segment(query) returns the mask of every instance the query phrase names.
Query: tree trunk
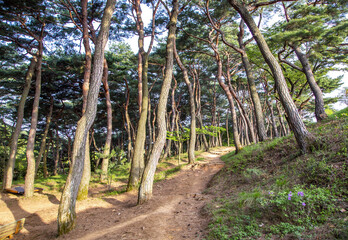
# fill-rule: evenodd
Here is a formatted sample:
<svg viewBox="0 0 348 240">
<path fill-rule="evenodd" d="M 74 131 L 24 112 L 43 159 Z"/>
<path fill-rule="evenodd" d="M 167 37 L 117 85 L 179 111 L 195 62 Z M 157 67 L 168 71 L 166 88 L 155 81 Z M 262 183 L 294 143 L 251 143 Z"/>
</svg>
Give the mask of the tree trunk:
<svg viewBox="0 0 348 240">
<path fill-rule="evenodd" d="M 147 73 L 145 77 L 147 78 L 143 77 L 142 84 L 143 89 L 142 92 L 143 96 L 142 101 L 142 109 L 140 117 L 138 124 L 133 156 L 131 166 L 130 174 L 127 189 L 129 191 L 137 187 L 140 181 L 141 176 L 143 171 L 144 161 L 144 149 L 146 137 L 146 126 L 149 100 L 148 96 L 148 92 Z M 144 68 L 143 72 L 144 74 L 147 70 L 144 63 Z M 149 63 L 146 59 L 144 62 Z M 147 55 L 146 58 L 147 60 Z"/>
<path fill-rule="evenodd" d="M 109 89 L 108 80 L 108 65 L 106 60 L 104 57 L 104 64 L 103 75 L 102 80 L 105 92 L 106 103 L 107 113 L 107 134 L 105 143 L 104 147 L 104 151 L 103 153 L 104 157 L 102 161 L 102 180 L 105 180 L 107 175 L 108 168 L 109 162 L 109 157 L 111 145 L 112 135 L 112 108 Z"/>
<path fill-rule="evenodd" d="M 42 139 L 39 153 L 36 160 L 35 171 L 35 176 L 37 176 L 38 168 L 39 170 L 39 165 L 41 161 L 42 156 L 45 151 L 46 147 L 46 141 L 50 125 L 52 116 L 53 108 L 53 100 L 52 96 L 51 96 L 49 112 L 46 118 L 46 124 L 44 132 Z"/>
<path fill-rule="evenodd" d="M 41 89 L 41 73 L 43 49 L 43 39 L 39 43 L 36 72 L 36 83 L 34 100 L 33 105 L 31 121 L 31 125 L 28 138 L 26 154 L 27 160 L 27 172 L 25 178 L 25 187 L 24 189 L 26 197 L 32 197 L 34 193 L 35 168 L 35 161 L 34 150 L 36 131 L 38 120 L 39 103 L 40 99 Z"/>
<path fill-rule="evenodd" d="M 276 87 L 282 104 L 285 110 L 288 117 L 291 128 L 294 133 L 296 140 L 302 152 L 306 152 L 309 142 L 314 140 L 314 138 L 308 131 L 301 118 L 293 101 L 291 97 L 283 74 L 281 68 L 279 64 L 271 52 L 259 29 L 255 23 L 252 17 L 249 13 L 244 3 L 239 0 L 229 0 L 229 2 L 239 13 L 245 22 L 257 43 L 260 50 L 266 62 L 270 68 L 272 72 L 274 78 L 276 82 Z"/>
<path fill-rule="evenodd" d="M 238 130 L 237 118 L 234 104 L 233 99 L 233 97 L 229 88 L 222 80 L 222 64 L 220 56 L 217 48 L 212 43 L 211 46 L 215 52 L 215 56 L 218 67 L 217 78 L 219 84 L 224 91 L 226 95 L 230 105 L 230 109 L 232 118 L 232 128 L 234 140 L 234 142 L 236 149 L 235 153 L 237 154 L 242 148 L 239 137 Z"/>
<path fill-rule="evenodd" d="M 82 14 L 83 39 L 83 42 L 86 54 L 85 57 L 86 62 L 84 68 L 84 81 L 82 89 L 83 95 L 83 100 L 82 115 L 84 114 L 87 108 L 87 104 L 88 96 L 90 85 L 91 72 L 92 64 L 92 55 L 89 40 L 88 14 L 87 9 L 88 0 L 81 0 Z M 90 161 L 89 136 L 89 129 L 87 129 L 87 135 L 85 144 L 85 156 L 83 173 L 78 192 L 78 200 L 82 200 L 88 197 L 88 190 L 91 173 Z"/>
<path fill-rule="evenodd" d="M 309 85 L 315 97 L 315 115 L 318 122 L 326 118 L 327 116 L 326 111 L 325 113 L 323 94 L 320 88 L 315 80 L 311 67 L 306 55 L 302 53 L 299 46 L 293 45 L 289 45 L 292 47 L 301 63 Z"/>
<path fill-rule="evenodd" d="M 153 142 L 153 133 L 151 123 L 151 101 L 149 101 L 148 110 L 147 122 L 148 128 L 148 144 L 147 149 L 148 149 L 146 157 L 146 162 L 147 162 L 149 157 L 152 150 Z"/>
<path fill-rule="evenodd" d="M 124 107 L 125 111 L 126 125 L 125 127 L 127 132 L 128 137 L 127 152 L 128 150 L 127 156 L 129 163 L 131 160 L 133 155 L 132 144 L 132 138 L 131 127 L 131 123 L 129 115 L 128 107 L 129 105 L 130 93 L 128 83 L 126 79 L 124 79 L 124 80 L 126 84 L 127 89 L 126 96 L 126 103 Z"/>
<path fill-rule="evenodd" d="M 172 116 L 171 121 L 170 132 L 173 132 L 175 127 L 176 111 L 177 109 L 175 99 L 175 91 L 177 87 L 177 82 L 175 78 L 174 79 L 174 86 L 172 88 L 171 94 L 171 98 Z M 173 140 L 169 139 L 168 138 L 167 145 L 165 152 L 164 157 L 168 156 L 169 152 L 170 154 L 172 141 Z"/>
<path fill-rule="evenodd" d="M 173 71 L 173 67 L 174 57 L 173 55 L 176 27 L 178 12 L 179 5 L 178 0 L 173 0 L 173 6 L 170 18 L 170 21 L 168 25 L 169 29 L 167 43 L 166 52 L 166 62 L 165 75 L 162 86 L 161 91 L 160 98 L 158 103 L 157 116 L 158 132 L 157 137 L 152 150 L 149 161 L 146 166 L 144 172 L 140 186 L 139 190 L 138 199 L 138 204 L 141 204 L 147 201 L 152 197 L 152 193 L 153 181 L 156 168 L 159 159 L 165 143 L 166 137 L 166 123 L 165 118 L 167 102 Z"/>
<path fill-rule="evenodd" d="M 7 188 L 11 188 L 13 179 L 13 172 L 15 167 L 16 155 L 18 144 L 18 140 L 20 135 L 22 123 L 23 123 L 23 118 L 26 99 L 28 95 L 30 89 L 32 77 L 34 73 L 37 61 L 37 57 L 35 55 L 32 59 L 27 71 L 25 79 L 25 82 L 21 98 L 19 103 L 17 115 L 17 120 L 16 124 L 15 129 L 11 137 L 10 144 L 10 148 L 9 159 L 7 163 L 6 168 L 4 172 L 3 187 L 3 189 Z"/>
<path fill-rule="evenodd" d="M 58 175 L 58 171 L 59 157 L 59 140 L 58 125 L 56 125 L 56 143 L 55 147 L 56 147 L 55 151 L 54 166 L 53 174 L 54 176 Z"/>
<path fill-rule="evenodd" d="M 227 81 L 229 88 L 230 91 L 237 103 L 237 107 L 238 106 L 240 110 L 240 114 L 243 115 L 249 129 L 251 137 L 253 143 L 256 143 L 256 139 L 252 123 L 250 121 L 247 115 L 243 105 L 240 101 L 232 86 L 231 81 L 231 79 L 229 66 L 227 63 L 227 69 L 226 73 L 227 77 Z"/>
<path fill-rule="evenodd" d="M 95 118 L 97 107 L 99 90 L 100 88 L 103 69 L 104 51 L 108 38 L 111 19 L 115 8 L 116 0 L 108 0 L 104 12 L 99 33 L 98 36 L 95 47 L 95 51 L 92 74 L 91 75 L 91 82 L 87 100 L 86 112 L 82 116 L 77 125 L 73 150 L 72 161 L 72 165 L 70 169 L 62 195 L 58 211 L 58 234 L 61 235 L 70 232 L 75 227 L 76 211 L 75 212 L 76 199 L 81 179 L 84 166 L 86 142 L 88 132 Z"/>
<path fill-rule="evenodd" d="M 91 171 L 90 152 L 90 135 L 88 131 L 87 134 L 85 142 L 85 156 L 84 161 L 83 172 L 79 187 L 78 191 L 77 200 L 84 200 L 88 198 L 88 192 L 89 184 L 91 176 Z"/>
<path fill-rule="evenodd" d="M 183 63 L 181 62 L 180 57 L 177 52 L 175 41 L 174 44 L 174 54 L 176 61 L 178 64 L 183 73 L 185 83 L 186 83 L 188 90 L 189 94 L 190 110 L 191 121 L 190 128 L 190 139 L 188 149 L 188 163 L 192 165 L 195 161 L 195 157 L 194 150 L 195 152 L 196 130 L 196 111 L 195 107 L 194 90 L 192 85 L 189 79 L 187 70 Z"/>
<path fill-rule="evenodd" d="M 144 167 L 144 149 L 146 137 L 146 126 L 149 100 L 147 72 L 148 70 L 148 53 L 145 53 L 144 48 L 144 28 L 142 18 L 142 13 L 140 5 L 140 0 L 135 0 L 134 4 L 137 17 L 137 31 L 139 36 L 138 41 L 139 52 L 138 55 L 138 104 L 142 104 L 139 106 L 140 114 L 140 118 L 138 122 L 138 126 L 136 134 L 136 138 L 131 166 L 130 174 L 127 189 L 129 191 L 137 187 L 140 181 L 141 177 Z"/>
<path fill-rule="evenodd" d="M 230 141 L 229 132 L 229 128 L 228 115 L 228 111 L 226 114 L 226 125 L 225 123 L 226 127 L 227 143 L 227 146 L 230 146 Z"/>
<path fill-rule="evenodd" d="M 194 77 L 195 78 L 197 83 L 195 101 L 196 99 L 197 111 L 197 118 L 201 129 L 205 128 L 204 127 L 202 118 L 201 99 L 201 89 L 199 79 L 199 75 L 196 69 L 194 69 L 190 72 L 192 72 L 192 77 Z M 204 145 L 205 151 L 209 152 L 209 147 L 205 134 L 202 134 L 203 141 Z"/>
<path fill-rule="evenodd" d="M 51 138 L 50 141 L 51 142 L 49 142 L 47 147 L 44 152 L 43 157 L 43 174 L 44 178 L 47 178 L 48 176 L 47 161 L 47 156 L 49 152 L 52 140 Z"/>
<path fill-rule="evenodd" d="M 255 80 L 252 72 L 252 68 L 247 55 L 243 41 L 244 31 L 243 26 L 244 28 L 244 23 L 245 22 L 241 21 L 240 26 L 240 31 L 238 35 L 238 39 L 239 45 L 242 50 L 241 56 L 243 64 L 247 77 L 249 88 L 250 93 L 254 108 L 256 120 L 257 131 L 260 141 L 263 141 L 267 139 L 267 136 L 264 125 L 264 118 L 262 110 L 262 108 L 259 96 L 256 89 Z"/>
</svg>

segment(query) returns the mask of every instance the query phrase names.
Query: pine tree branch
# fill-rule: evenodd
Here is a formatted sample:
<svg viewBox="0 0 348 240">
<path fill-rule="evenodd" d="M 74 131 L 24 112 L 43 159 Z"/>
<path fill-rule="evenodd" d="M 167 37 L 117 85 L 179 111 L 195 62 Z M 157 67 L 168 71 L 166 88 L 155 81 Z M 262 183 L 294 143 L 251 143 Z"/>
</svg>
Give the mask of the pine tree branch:
<svg viewBox="0 0 348 240">
<path fill-rule="evenodd" d="M 227 41 L 225 38 L 224 33 L 214 22 L 211 17 L 209 11 L 209 0 L 207 0 L 206 3 L 206 7 L 205 11 L 208 18 L 212 26 L 216 31 L 220 33 L 222 40 L 226 45 L 230 47 L 236 51 L 241 54 L 244 52 L 243 50 L 228 42 Z"/>
<path fill-rule="evenodd" d="M 252 3 L 247 7 L 249 11 L 252 11 L 257 9 L 257 8 L 266 6 L 274 4 L 280 2 L 293 2 L 298 0 L 272 0 L 274 1 L 264 2 L 256 3 Z"/>
</svg>

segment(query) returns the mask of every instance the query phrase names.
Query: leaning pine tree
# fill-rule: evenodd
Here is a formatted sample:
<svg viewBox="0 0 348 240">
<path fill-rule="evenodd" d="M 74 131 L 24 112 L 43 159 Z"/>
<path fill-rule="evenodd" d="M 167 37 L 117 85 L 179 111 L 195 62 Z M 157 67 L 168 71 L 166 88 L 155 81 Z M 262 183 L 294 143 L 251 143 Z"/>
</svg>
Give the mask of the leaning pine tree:
<svg viewBox="0 0 348 240">
<path fill-rule="evenodd" d="M 116 0 L 108 0 L 104 12 L 99 33 L 96 44 L 90 86 L 88 94 L 86 110 L 78 122 L 76 130 L 72 156 L 72 163 L 66 183 L 62 194 L 58 211 L 58 234 L 61 235 L 70 232 L 75 226 L 76 213 L 75 208 L 78 190 L 82 175 L 84 163 L 86 138 L 87 138 L 88 131 L 94 121 L 96 114 L 99 90 L 100 88 L 103 70 L 104 51 L 108 38 L 111 19 L 115 8 Z"/>
<path fill-rule="evenodd" d="M 160 98 L 158 103 L 157 118 L 158 130 L 158 134 L 151 153 L 150 158 L 144 170 L 144 171 L 139 190 L 138 199 L 138 204 L 142 204 L 148 200 L 152 197 L 152 191 L 154 176 L 157 164 L 164 146 L 166 139 L 167 134 L 166 123 L 165 119 L 168 96 L 173 72 L 174 54 L 173 55 L 176 27 L 177 19 L 179 11 L 178 12 L 179 5 L 178 0 L 173 0 L 173 6 L 172 10 L 170 14 L 170 21 L 168 25 L 169 29 L 166 50 L 166 67 L 165 74 L 161 90 Z"/>
<path fill-rule="evenodd" d="M 306 152 L 309 142 L 314 140 L 314 137 L 308 132 L 294 103 L 289 92 L 286 81 L 283 74 L 282 69 L 270 50 L 263 36 L 248 10 L 246 5 L 243 1 L 239 0 L 229 0 L 229 2 L 233 8 L 237 11 L 245 22 L 253 36 L 266 62 L 271 70 L 276 83 L 276 88 L 281 102 L 286 112 L 288 121 L 291 128 L 294 133 L 296 140 L 302 152 Z"/>
</svg>

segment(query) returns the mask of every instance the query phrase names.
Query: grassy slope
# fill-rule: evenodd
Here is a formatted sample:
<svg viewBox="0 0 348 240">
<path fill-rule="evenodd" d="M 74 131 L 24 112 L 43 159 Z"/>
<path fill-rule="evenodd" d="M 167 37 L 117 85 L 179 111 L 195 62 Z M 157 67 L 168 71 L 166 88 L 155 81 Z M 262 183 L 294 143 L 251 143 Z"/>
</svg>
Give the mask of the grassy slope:
<svg viewBox="0 0 348 240">
<path fill-rule="evenodd" d="M 211 214 L 212 218 L 207 239 L 348 239 L 347 189 L 348 137 L 348 108 L 328 117 L 329 119 L 321 123 L 309 126 L 310 131 L 317 137 L 321 145 L 306 155 L 301 155 L 293 136 L 284 137 L 271 141 L 246 147 L 240 154 L 236 155 L 232 153 L 223 156 L 226 166 L 219 174 L 215 176 L 207 191 L 217 196 L 213 202 L 206 206 L 206 210 Z"/>
</svg>

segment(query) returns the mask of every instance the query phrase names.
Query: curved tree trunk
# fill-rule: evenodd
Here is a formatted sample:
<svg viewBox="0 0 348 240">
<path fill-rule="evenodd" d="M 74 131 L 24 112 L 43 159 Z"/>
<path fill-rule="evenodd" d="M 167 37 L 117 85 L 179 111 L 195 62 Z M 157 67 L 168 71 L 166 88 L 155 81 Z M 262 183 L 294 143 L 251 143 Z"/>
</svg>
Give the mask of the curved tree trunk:
<svg viewBox="0 0 348 240">
<path fill-rule="evenodd" d="M 201 90 L 198 76 L 197 78 L 197 92 L 196 96 L 197 112 L 197 116 L 199 123 L 201 129 L 205 128 L 204 127 L 202 116 L 201 101 Z M 207 152 L 209 151 L 209 147 L 207 139 L 205 134 L 202 134 L 203 141 L 205 150 Z"/>
<path fill-rule="evenodd" d="M 43 49 L 43 40 L 39 41 L 36 74 L 36 83 L 34 100 L 31 121 L 31 125 L 28 138 L 26 154 L 27 160 L 27 172 L 25 178 L 25 197 L 32 197 L 34 193 L 35 168 L 35 163 L 34 150 L 36 131 L 38 120 L 39 103 L 40 99 L 41 89 L 41 73 Z"/>
<path fill-rule="evenodd" d="M 257 129 L 259 131 L 257 131 L 260 141 L 263 141 L 267 139 L 267 135 L 265 129 L 264 122 L 264 118 L 262 110 L 262 108 L 259 96 L 256 89 L 255 81 L 254 76 L 252 72 L 252 68 L 247 55 L 243 41 L 244 31 L 243 26 L 244 28 L 244 23 L 245 22 L 241 21 L 240 26 L 240 31 L 238 35 L 238 39 L 239 45 L 242 51 L 241 56 L 243 64 L 247 77 L 251 99 L 252 99 L 255 113 Z"/>
<path fill-rule="evenodd" d="M 229 102 L 232 119 L 232 129 L 233 133 L 234 143 L 236 149 L 235 153 L 237 154 L 242 148 L 238 131 L 237 117 L 234 104 L 233 97 L 229 88 L 222 80 L 222 62 L 217 47 L 210 40 L 210 44 L 215 53 L 216 62 L 218 67 L 217 74 L 217 79 L 219 83 L 219 84 L 224 91 L 226 95 Z"/>
<path fill-rule="evenodd" d="M 237 125 L 237 118 L 234 104 L 232 95 L 227 85 L 223 83 L 221 77 L 221 73 L 219 73 L 220 72 L 222 71 L 222 65 L 221 61 L 222 60 L 218 61 L 218 78 L 219 83 L 222 89 L 224 90 L 230 105 L 230 109 L 232 118 L 232 129 L 235 147 L 236 147 L 236 153 L 238 153 L 242 148 L 239 137 L 238 129 Z M 220 78 L 219 76 L 220 74 Z"/>
<path fill-rule="evenodd" d="M 255 113 L 256 121 L 257 131 L 259 138 L 260 141 L 263 141 L 267 139 L 267 135 L 265 129 L 264 122 L 264 118 L 262 110 L 262 108 L 259 96 L 257 92 L 254 77 L 252 73 L 251 66 L 247 55 L 246 52 L 242 55 L 242 59 L 245 71 L 247 75 L 248 82 L 251 98 L 252 99 Z"/>
<path fill-rule="evenodd" d="M 106 139 L 104 147 L 104 151 L 103 153 L 104 157 L 102 161 L 102 180 L 106 179 L 109 163 L 109 156 L 111 147 L 112 135 L 112 107 L 111 103 L 109 87 L 108 82 L 108 65 L 106 60 L 104 57 L 104 64 L 103 75 L 102 80 L 105 92 L 106 103 L 107 113 L 107 132 Z"/>
<path fill-rule="evenodd" d="M 291 97 L 283 74 L 281 68 L 279 64 L 271 52 L 268 46 L 259 29 L 255 23 L 252 17 L 247 10 L 246 5 L 239 0 L 229 0 L 229 2 L 239 13 L 245 22 L 257 43 L 260 50 L 266 62 L 270 68 L 272 72 L 274 78 L 276 82 L 276 87 L 282 104 L 285 110 L 288 117 L 291 128 L 294 133 L 296 140 L 302 152 L 307 152 L 308 143 L 314 139 L 314 138 L 308 131 L 301 118 L 293 101 Z"/>
<path fill-rule="evenodd" d="M 86 112 L 82 116 L 80 120 L 78 121 L 75 135 L 75 139 L 73 148 L 72 163 L 61 198 L 58 213 L 58 234 L 61 235 L 70 232 L 75 226 L 76 213 L 75 208 L 78 190 L 82 176 L 84 166 L 86 142 L 88 132 L 95 118 L 97 109 L 98 97 L 101 81 L 103 69 L 104 51 L 108 38 L 111 19 L 115 8 L 116 0 L 108 0 L 104 12 L 98 37 L 96 42 L 95 51 L 92 74 L 91 75 L 91 82 L 87 100 Z"/>
<path fill-rule="evenodd" d="M 155 15 L 159 5 L 159 1 L 152 13 L 152 31 L 150 45 L 147 52 L 145 52 L 144 47 L 144 28 L 142 19 L 141 0 L 134 0 L 133 5 L 136 12 L 136 21 L 137 31 L 139 36 L 138 41 L 139 52 L 138 55 L 138 88 L 139 94 L 138 99 L 138 103 L 142 105 L 139 106 L 140 114 L 140 118 L 138 124 L 137 132 L 134 149 L 131 165 L 131 169 L 127 188 L 127 192 L 138 186 L 141 176 L 143 172 L 145 163 L 144 160 L 144 149 L 146 137 L 146 126 L 148 110 L 149 101 L 148 80 L 148 61 L 149 55 L 152 49 L 155 33 Z"/>
<path fill-rule="evenodd" d="M 165 75 L 162 86 L 161 91 L 160 98 L 158 104 L 157 122 L 158 126 L 158 132 L 157 137 L 152 150 L 149 161 L 146 166 L 143 174 L 142 179 L 139 190 L 138 199 L 138 204 L 141 204 L 149 200 L 152 196 L 152 191 L 154 176 L 157 164 L 164 146 L 166 138 L 166 123 L 165 119 L 167 102 L 173 71 L 174 54 L 173 54 L 176 28 L 179 6 L 178 0 L 173 0 L 173 6 L 170 18 L 168 35 L 166 51 L 166 62 Z"/>
<path fill-rule="evenodd" d="M 39 165 L 41 161 L 42 156 L 46 148 L 46 142 L 49 129 L 51 121 L 53 109 L 53 100 L 52 96 L 51 96 L 49 112 L 46 118 L 46 124 L 44 132 L 42 139 L 39 153 L 36 160 L 35 171 L 35 176 L 37 176 L 38 168 L 39 170 Z"/>
<path fill-rule="evenodd" d="M 315 114 L 317 121 L 321 121 L 327 117 L 324 106 L 323 94 L 320 88 L 315 80 L 311 67 L 306 55 L 302 53 L 299 46 L 294 45 L 290 45 L 294 50 L 297 56 L 301 63 L 309 85 L 315 97 Z"/>
<path fill-rule="evenodd" d="M 256 143 L 256 139 L 254 131 L 253 126 L 247 115 L 243 105 L 240 101 L 236 93 L 235 92 L 233 87 L 231 83 L 231 79 L 230 68 L 228 64 L 227 65 L 226 73 L 227 79 L 227 83 L 230 91 L 235 100 L 236 100 L 237 104 L 241 111 L 240 112 L 244 117 L 244 119 L 246 122 L 250 132 L 252 142 L 255 143 Z"/>
<path fill-rule="evenodd" d="M 15 165 L 17 148 L 18 146 L 18 141 L 20 134 L 23 121 L 24 111 L 26 99 L 28 95 L 30 89 L 32 77 L 34 73 L 37 61 L 37 57 L 35 55 L 32 59 L 27 71 L 25 79 L 25 82 L 21 98 L 19 104 L 17 114 L 17 120 L 16 124 L 15 129 L 11 137 L 10 144 L 10 148 L 9 159 L 7 163 L 6 168 L 4 172 L 3 187 L 3 189 L 7 188 L 11 188 L 13 179 L 13 173 Z"/>
<path fill-rule="evenodd" d="M 82 114 L 84 114 L 86 110 L 87 105 L 87 101 L 90 84 L 91 73 L 92 61 L 92 55 L 90 46 L 89 41 L 89 37 L 90 37 L 89 33 L 87 9 L 88 0 L 81 0 L 82 13 L 83 41 L 84 46 L 86 54 L 85 55 L 84 80 L 82 88 L 83 96 L 83 101 Z M 89 129 L 87 129 L 87 134 L 85 146 L 86 146 L 85 151 L 85 155 L 84 168 L 81 182 L 79 187 L 78 194 L 78 199 L 81 200 L 88 198 L 88 190 L 91 173 L 90 161 L 89 136 Z"/>
<path fill-rule="evenodd" d="M 176 61 L 178 64 L 183 73 L 185 83 L 186 83 L 189 92 L 190 112 L 191 119 L 190 132 L 190 139 L 188 149 L 188 162 L 189 164 L 193 164 L 195 160 L 195 155 L 194 153 L 196 141 L 196 111 L 195 107 L 194 90 L 192 85 L 189 79 L 187 70 L 186 68 L 181 61 L 176 49 L 176 45 L 174 41 L 174 54 Z"/>
</svg>

